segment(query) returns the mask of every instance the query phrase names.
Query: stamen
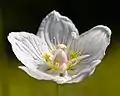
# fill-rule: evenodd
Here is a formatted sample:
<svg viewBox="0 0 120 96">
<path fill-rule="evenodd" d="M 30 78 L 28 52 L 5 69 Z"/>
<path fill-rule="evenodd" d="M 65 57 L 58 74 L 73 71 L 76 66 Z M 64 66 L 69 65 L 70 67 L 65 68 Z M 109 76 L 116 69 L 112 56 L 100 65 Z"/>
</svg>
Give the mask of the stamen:
<svg viewBox="0 0 120 96">
<path fill-rule="evenodd" d="M 72 68 L 70 67 L 72 67 L 78 64 L 81 60 L 86 58 L 90 56 L 91 55 L 81 55 L 83 56 L 79 56 L 73 59 L 68 62 L 68 69 L 67 67 L 68 70 Z"/>
<path fill-rule="evenodd" d="M 71 40 L 69 44 L 67 45 L 68 49 L 69 50 L 73 42 L 73 40 L 77 39 L 77 35 L 76 32 L 71 32 L 72 39 Z"/>
<path fill-rule="evenodd" d="M 63 44 L 65 40 L 65 36 L 63 36 L 61 44 L 62 43 Z"/>
<path fill-rule="evenodd" d="M 63 44 L 59 44 L 57 45 L 55 50 L 51 50 L 55 52 L 51 52 L 51 51 L 48 53 L 43 53 L 42 56 L 44 60 L 48 65 L 50 68 L 50 70 L 53 70 L 58 72 L 59 74 L 59 76 L 65 76 L 69 70 L 72 70 L 72 67 L 78 64 L 79 64 L 80 60 L 81 60 L 90 56 L 91 55 L 81 55 L 80 52 L 70 51 L 70 53 L 68 54 L 65 52 L 68 51 L 66 46 Z"/>
<path fill-rule="evenodd" d="M 71 52 L 69 57 L 70 59 L 71 60 L 78 57 L 79 55 L 80 57 L 80 54 L 74 51 L 72 52 Z"/>
</svg>

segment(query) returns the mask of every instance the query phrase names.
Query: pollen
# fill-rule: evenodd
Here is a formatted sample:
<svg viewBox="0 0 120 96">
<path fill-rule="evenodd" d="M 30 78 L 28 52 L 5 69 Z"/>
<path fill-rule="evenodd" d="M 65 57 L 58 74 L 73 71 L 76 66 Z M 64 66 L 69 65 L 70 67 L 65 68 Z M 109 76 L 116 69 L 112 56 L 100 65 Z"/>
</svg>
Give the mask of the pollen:
<svg viewBox="0 0 120 96">
<path fill-rule="evenodd" d="M 52 57 L 50 53 L 43 53 L 42 58 L 43 56 L 44 61 L 48 62 L 52 61 Z"/>
<path fill-rule="evenodd" d="M 70 52 L 70 60 L 71 60 L 78 57 L 80 54 L 78 52 L 72 51 L 74 52 Z"/>
</svg>

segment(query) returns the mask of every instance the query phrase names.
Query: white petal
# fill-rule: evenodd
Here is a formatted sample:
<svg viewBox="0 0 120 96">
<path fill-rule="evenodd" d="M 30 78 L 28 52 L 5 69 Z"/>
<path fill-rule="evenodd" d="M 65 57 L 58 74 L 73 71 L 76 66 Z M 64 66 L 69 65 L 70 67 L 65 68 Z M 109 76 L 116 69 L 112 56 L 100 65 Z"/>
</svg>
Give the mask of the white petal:
<svg viewBox="0 0 120 96">
<path fill-rule="evenodd" d="M 99 25 L 86 32 L 81 35 L 80 35 L 79 39 L 75 40 L 71 47 L 71 50 L 74 50 L 81 53 L 81 55 L 85 55 L 86 54 L 90 55 L 90 56 L 82 61 L 85 65 L 86 62 L 88 64 L 94 60 L 100 60 L 104 57 L 106 49 L 110 42 L 111 32 L 111 31 L 108 27 L 101 25 Z"/>
<path fill-rule="evenodd" d="M 57 79 L 53 80 L 59 84 L 64 84 L 68 81 L 71 80 L 71 77 L 67 76 L 63 77 L 58 76 L 54 77 Z"/>
<path fill-rule="evenodd" d="M 101 60 L 93 60 L 95 61 L 91 61 L 91 62 L 87 64 L 87 62 L 83 63 L 85 62 L 81 62 L 75 66 L 73 66 L 73 69 L 77 70 L 79 73 L 83 70 L 87 68 L 94 68 L 99 64 L 101 63 Z"/>
<path fill-rule="evenodd" d="M 102 61 L 100 60 L 96 60 L 94 61 L 89 64 L 87 64 L 87 67 L 85 64 L 81 65 L 82 66 L 77 69 L 78 70 L 79 68 L 79 73 L 75 75 L 72 76 L 72 79 L 67 81 L 66 83 L 75 83 L 80 82 L 86 78 L 94 73 L 95 69 L 95 67 Z M 89 66 L 88 67 L 88 65 L 89 65 Z"/>
<path fill-rule="evenodd" d="M 31 69 L 24 66 L 19 66 L 20 69 L 24 70 L 27 74 L 36 79 L 41 80 L 50 80 L 54 79 L 54 77 L 43 72 L 35 69 Z"/>
<path fill-rule="evenodd" d="M 89 75 L 89 76 L 93 74 L 96 68 L 93 68 Z"/>
<path fill-rule="evenodd" d="M 75 44 L 71 46 L 72 51 L 73 50 L 81 53 L 81 55 L 91 55 L 86 58 L 83 58 L 78 65 L 74 66 L 73 69 L 74 69 L 78 72 L 74 77 L 76 76 L 76 78 L 74 78 L 70 81 L 69 81 L 70 83 L 74 82 L 78 82 L 83 80 L 86 77 L 92 75 L 94 71 L 96 66 L 100 63 L 105 54 L 106 49 L 108 46 L 110 42 L 111 32 L 111 31 L 108 27 L 100 25 L 98 26 L 97 26 L 86 32 L 81 35 L 80 35 L 79 39 L 78 39 L 73 43 Z M 87 70 L 84 72 L 82 71 Z M 75 42 L 79 42 L 77 43 L 75 43 Z"/>
<path fill-rule="evenodd" d="M 20 69 L 24 70 L 27 74 L 36 79 L 41 80 L 52 80 L 59 84 L 63 84 L 67 81 L 71 79 L 70 77 L 66 76 L 67 77 L 53 76 L 49 74 L 47 74 L 39 70 L 35 69 L 31 69 L 24 66 L 19 66 Z"/>
<path fill-rule="evenodd" d="M 70 43 L 75 36 L 75 39 L 78 35 L 79 37 L 78 32 L 78 31 L 70 19 L 66 17 L 61 15 L 57 12 L 55 11 L 53 11 L 45 17 L 42 22 L 38 32 L 37 35 L 45 39 L 47 43 L 50 48 L 53 48 L 53 44 L 56 45 L 60 43 L 60 44 L 64 44 L 66 45 Z"/>
<path fill-rule="evenodd" d="M 13 51 L 18 59 L 26 66 L 29 68 L 37 68 L 44 64 L 44 62 L 42 60 L 41 56 L 41 52 L 48 52 L 48 48 L 46 44 L 43 39 L 39 38 L 41 37 L 35 36 L 35 35 L 31 33 L 21 32 L 11 32 L 8 37 L 8 39 L 12 46 Z"/>
<path fill-rule="evenodd" d="M 87 77 L 88 77 L 92 70 L 91 68 L 87 68 L 85 69 L 78 74 L 73 76 L 72 75 L 72 79 L 67 81 L 66 83 L 76 83 L 80 82 Z"/>
</svg>

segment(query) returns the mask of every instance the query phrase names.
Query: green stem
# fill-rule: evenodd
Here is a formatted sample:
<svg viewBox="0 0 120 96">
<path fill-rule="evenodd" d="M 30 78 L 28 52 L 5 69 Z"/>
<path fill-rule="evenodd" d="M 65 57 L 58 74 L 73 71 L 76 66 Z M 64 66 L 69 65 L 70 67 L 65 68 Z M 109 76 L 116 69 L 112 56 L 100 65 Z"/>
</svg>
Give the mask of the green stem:
<svg viewBox="0 0 120 96">
<path fill-rule="evenodd" d="M 59 84 L 56 84 L 56 96 L 59 96 Z"/>
</svg>

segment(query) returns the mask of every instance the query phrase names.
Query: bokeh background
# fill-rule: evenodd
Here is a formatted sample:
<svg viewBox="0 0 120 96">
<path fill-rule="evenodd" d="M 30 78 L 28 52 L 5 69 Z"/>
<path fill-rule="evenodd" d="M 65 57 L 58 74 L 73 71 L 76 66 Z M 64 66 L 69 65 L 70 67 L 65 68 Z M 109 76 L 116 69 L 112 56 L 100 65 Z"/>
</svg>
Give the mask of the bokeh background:
<svg viewBox="0 0 120 96">
<path fill-rule="evenodd" d="M 119 16 L 120 10 L 119 4 L 120 3 L 115 0 L 80 0 L 67 0 L 69 1 L 61 0 L 58 1 L 52 0 L 0 0 L 0 96 L 120 96 L 120 14 Z M 93 75 L 86 79 L 82 82 L 75 84 L 69 84 L 61 85 L 57 86 L 57 84 L 51 81 L 39 81 L 33 78 L 29 77 L 26 73 L 16 67 L 18 67 L 18 65 L 22 65 L 17 59 L 11 49 L 11 46 L 7 40 L 7 35 L 12 31 L 25 31 L 30 32 L 36 34 L 39 26 L 42 20 L 50 11 L 55 10 L 68 17 L 72 20 L 78 29 L 80 34 L 86 31 L 95 26 L 100 24 L 108 26 L 112 31 L 112 34 L 111 43 L 108 49 L 107 50 L 106 55 L 101 64 L 97 67 L 96 71 Z"/>
</svg>

